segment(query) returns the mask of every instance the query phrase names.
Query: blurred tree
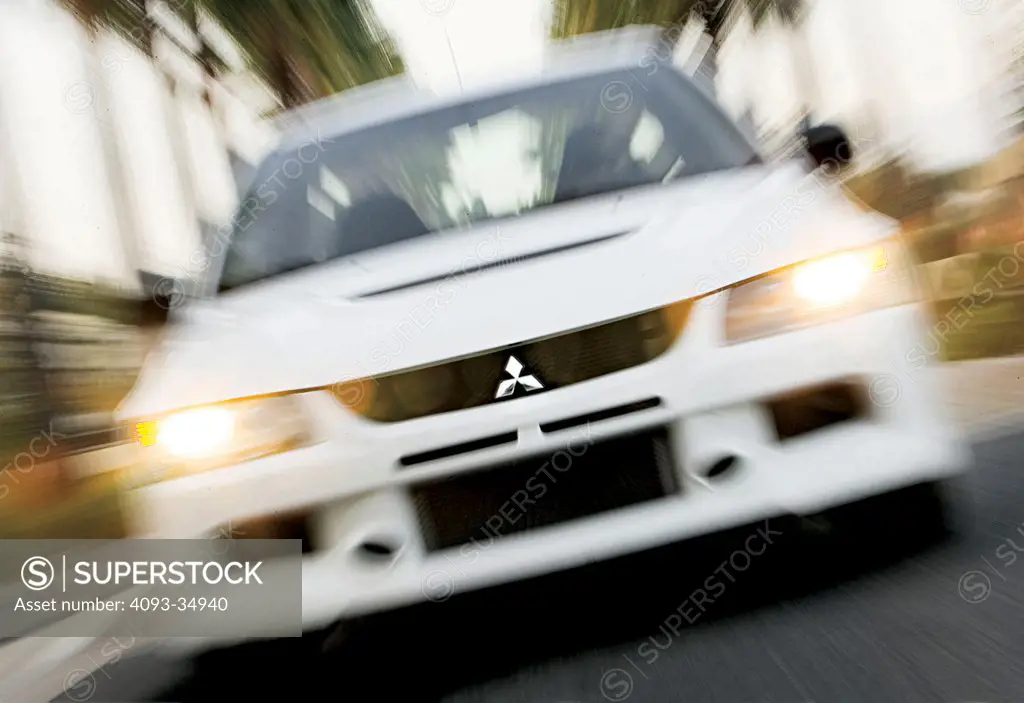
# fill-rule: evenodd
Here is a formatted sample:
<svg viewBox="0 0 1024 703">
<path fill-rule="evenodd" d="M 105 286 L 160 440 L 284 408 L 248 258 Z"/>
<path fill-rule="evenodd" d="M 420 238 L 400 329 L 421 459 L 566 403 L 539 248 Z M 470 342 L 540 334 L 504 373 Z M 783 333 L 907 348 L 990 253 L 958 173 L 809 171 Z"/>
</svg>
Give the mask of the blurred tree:
<svg viewBox="0 0 1024 703">
<path fill-rule="evenodd" d="M 197 0 L 236 41 L 246 55 L 254 71 L 264 79 L 278 95 L 285 110 L 290 109 L 314 99 L 371 81 L 402 73 L 404 66 L 392 43 L 369 6 L 361 0 L 253 0 L 243 3 L 232 0 Z"/>
<path fill-rule="evenodd" d="M 265 80 L 280 100 L 286 110 L 309 101 L 315 97 L 314 88 L 310 85 L 309 48 L 304 45 L 304 30 L 290 0 L 250 0 L 242 4 L 231 0 L 197 0 L 239 45 L 255 73 Z"/>
<path fill-rule="evenodd" d="M 799 107 L 801 119 L 810 121 L 815 105 L 819 105 L 817 81 L 813 70 L 814 60 L 808 41 L 808 36 L 801 26 L 807 14 L 807 0 L 728 0 L 728 2 L 742 2 L 751 16 L 755 29 L 760 29 L 771 19 L 777 20 L 781 25 L 790 29 L 794 73 L 798 86 L 799 99 L 803 102 Z"/>
<path fill-rule="evenodd" d="M 552 34 L 557 39 L 634 24 L 655 24 L 663 28 L 658 55 L 665 60 L 673 55 L 687 23 L 693 20 L 699 20 L 712 41 L 702 69 L 713 80 L 717 74 L 717 58 L 722 43 L 731 27 L 730 17 L 737 11 L 747 10 L 756 29 L 761 29 L 771 18 L 792 29 L 794 37 L 800 39 L 794 53 L 794 65 L 802 104 L 800 108 L 803 116 L 809 116 L 817 95 L 817 85 L 813 74 L 810 50 L 804 33 L 798 31 L 806 14 L 806 0 L 558 0 Z"/>
<path fill-rule="evenodd" d="M 633 24 L 653 24 L 665 27 L 666 35 L 672 37 L 673 47 L 679 33 L 671 34 L 672 28 L 682 26 L 694 13 L 703 0 L 558 0 L 552 32 L 554 38 L 560 39 L 598 31 L 613 29 Z"/>
<path fill-rule="evenodd" d="M 103 5 L 102 22 L 113 29 L 148 57 L 152 57 L 154 26 L 148 15 L 147 0 L 104 0 Z"/>
<path fill-rule="evenodd" d="M 110 0 L 63 0 L 63 4 L 76 16 L 90 34 L 93 36 L 99 31 L 108 10 L 111 4 Z"/>
<path fill-rule="evenodd" d="M 248 0 L 244 3 L 233 0 L 189 0 L 182 5 L 182 19 L 201 40 L 197 58 L 209 76 L 223 68 L 198 31 L 203 11 L 225 29 L 237 42 L 257 74 L 267 81 L 287 109 L 319 97 L 375 80 L 404 72 L 404 64 L 369 4 L 363 0 Z M 148 17 L 147 0 L 61 0 L 77 16 L 93 37 L 104 25 L 116 30 L 144 53 L 151 56 L 154 22 Z"/>
<path fill-rule="evenodd" d="M 4 236 L 0 253 L 0 299 L 4 303 L 0 308 L 0 342 L 3 352 L 0 364 L 0 396 L 5 417 L 0 425 L 0 456 L 5 462 L 24 449 L 33 438 L 50 429 L 59 412 L 58 403 L 51 387 L 48 371 L 49 359 L 43 348 L 43 340 L 37 315 L 40 309 L 36 288 L 25 254 L 26 246 L 23 239 L 7 231 Z"/>
<path fill-rule="evenodd" d="M 916 170 L 905 158 L 895 157 L 870 170 L 852 177 L 846 182 L 846 186 L 871 207 L 891 217 L 905 221 L 912 220 L 921 227 L 933 226 L 935 210 L 967 183 L 970 175 L 969 170 L 924 173 Z"/>
<path fill-rule="evenodd" d="M 718 71 L 717 59 L 721 45 L 730 27 L 727 21 L 734 7 L 751 0 L 558 0 L 552 34 L 557 39 L 590 32 L 612 29 L 632 24 L 656 25 L 662 27 L 660 39 L 651 49 L 652 55 L 647 57 L 666 62 L 673 58 L 685 29 L 691 21 L 700 22 L 710 43 L 698 69 L 713 91 Z"/>
<path fill-rule="evenodd" d="M 190 0 L 183 8 L 183 17 L 191 33 L 196 37 L 199 47 L 195 57 L 201 68 L 204 76 L 203 100 L 212 108 L 212 95 L 210 84 L 226 66 L 224 62 L 208 43 L 204 34 L 202 25 L 207 13 L 203 6 L 203 0 Z"/>
<path fill-rule="evenodd" d="M 613 29 L 633 24 L 657 25 L 663 27 L 660 55 L 665 57 L 675 50 L 685 26 L 692 20 L 699 20 L 704 23 L 706 32 L 711 36 L 715 49 L 719 46 L 727 30 L 726 19 L 732 6 L 737 0 L 558 0 L 552 34 L 554 38 L 559 39 L 597 31 Z"/>
<path fill-rule="evenodd" d="M 148 0 L 61 0 L 62 4 L 77 16 L 92 38 L 104 27 L 108 27 L 119 33 L 122 37 L 147 56 L 152 56 L 153 22 L 148 17 Z"/>
</svg>

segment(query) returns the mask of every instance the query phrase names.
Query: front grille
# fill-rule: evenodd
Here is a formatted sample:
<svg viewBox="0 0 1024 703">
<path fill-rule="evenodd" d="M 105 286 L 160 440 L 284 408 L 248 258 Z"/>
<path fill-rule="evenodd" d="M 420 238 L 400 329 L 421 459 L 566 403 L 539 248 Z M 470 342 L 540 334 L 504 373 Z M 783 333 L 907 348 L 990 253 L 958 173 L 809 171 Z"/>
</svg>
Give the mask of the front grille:
<svg viewBox="0 0 1024 703">
<path fill-rule="evenodd" d="M 524 364 L 526 371 L 539 379 L 545 391 L 565 387 L 644 364 L 664 354 L 681 333 L 692 307 L 691 300 L 672 305 L 548 338 L 530 341 L 423 368 L 337 384 L 331 390 L 336 399 L 354 412 L 376 422 L 397 422 L 432 415 L 477 407 L 496 401 L 495 396 L 499 383 L 509 377 L 505 367 L 511 355 Z M 527 392 L 519 388 L 508 399 L 520 397 Z"/>
<path fill-rule="evenodd" d="M 666 429 L 660 429 L 591 444 L 570 442 L 566 449 L 441 480 L 412 486 L 411 493 L 428 551 L 437 551 L 472 542 L 488 546 L 492 540 L 661 498 L 679 491 Z"/>
</svg>

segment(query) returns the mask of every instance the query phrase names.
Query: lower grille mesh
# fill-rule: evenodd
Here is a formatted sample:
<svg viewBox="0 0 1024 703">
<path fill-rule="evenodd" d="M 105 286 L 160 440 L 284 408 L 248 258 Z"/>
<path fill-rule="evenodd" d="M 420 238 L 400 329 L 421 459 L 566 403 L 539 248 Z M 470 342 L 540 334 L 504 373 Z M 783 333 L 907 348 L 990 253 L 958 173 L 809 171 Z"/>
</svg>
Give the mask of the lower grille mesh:
<svg viewBox="0 0 1024 703">
<path fill-rule="evenodd" d="M 483 547 L 500 538 L 664 497 L 678 491 L 666 429 L 662 429 L 590 444 L 581 437 L 570 443 L 567 449 L 438 481 L 416 485 L 411 491 L 428 551 L 439 551 L 472 542 Z"/>
</svg>

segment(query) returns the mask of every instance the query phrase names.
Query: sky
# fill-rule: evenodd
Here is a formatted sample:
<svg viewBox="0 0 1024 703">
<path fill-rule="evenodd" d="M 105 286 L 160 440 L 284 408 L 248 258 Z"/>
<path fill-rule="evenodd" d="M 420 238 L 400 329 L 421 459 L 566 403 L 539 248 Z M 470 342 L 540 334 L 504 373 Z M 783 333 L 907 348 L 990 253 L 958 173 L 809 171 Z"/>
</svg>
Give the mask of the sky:
<svg viewBox="0 0 1024 703">
<path fill-rule="evenodd" d="M 381 20 L 394 36 L 411 75 L 419 82 L 433 90 L 458 90 L 460 79 L 467 85 L 486 80 L 493 72 L 508 69 L 530 69 L 539 66 L 553 6 L 549 0 L 372 0 L 372 4 Z"/>
</svg>

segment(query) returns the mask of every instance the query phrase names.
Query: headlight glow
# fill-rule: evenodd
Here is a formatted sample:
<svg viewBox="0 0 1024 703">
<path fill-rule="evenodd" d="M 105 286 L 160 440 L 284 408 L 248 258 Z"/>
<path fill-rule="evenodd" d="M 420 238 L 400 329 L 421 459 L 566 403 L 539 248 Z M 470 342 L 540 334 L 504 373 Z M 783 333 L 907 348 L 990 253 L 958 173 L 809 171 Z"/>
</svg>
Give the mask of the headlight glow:
<svg viewBox="0 0 1024 703">
<path fill-rule="evenodd" d="M 920 298 L 910 257 L 898 240 L 893 239 L 864 249 L 842 252 L 802 263 L 734 286 L 727 291 L 726 339 L 729 344 L 757 339 L 882 308 L 906 304 Z"/>
<path fill-rule="evenodd" d="M 182 410 L 156 419 L 137 422 L 135 426 L 136 441 L 142 448 L 140 474 L 143 481 L 160 480 L 214 469 L 306 446 L 310 443 L 309 423 L 298 399 L 291 395 L 246 399 Z"/>
<path fill-rule="evenodd" d="M 169 417 L 158 425 L 156 444 L 171 455 L 189 459 L 194 459 L 212 456 L 229 448 L 235 433 L 235 413 L 230 409 L 223 407 L 212 407 L 185 411 Z"/>
<path fill-rule="evenodd" d="M 797 296 L 810 305 L 828 307 L 847 303 L 858 296 L 873 274 L 873 261 L 869 254 L 856 252 L 840 254 L 797 266 L 792 273 L 792 285 Z"/>
</svg>

